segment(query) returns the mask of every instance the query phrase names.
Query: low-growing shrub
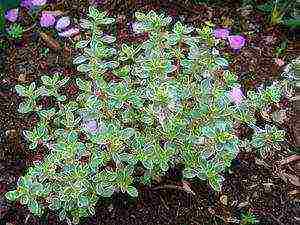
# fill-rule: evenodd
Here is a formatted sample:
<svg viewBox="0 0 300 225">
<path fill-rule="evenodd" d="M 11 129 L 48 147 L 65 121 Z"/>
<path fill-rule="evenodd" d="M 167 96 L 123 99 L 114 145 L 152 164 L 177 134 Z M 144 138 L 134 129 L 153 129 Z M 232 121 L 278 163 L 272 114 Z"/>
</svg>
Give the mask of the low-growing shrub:
<svg viewBox="0 0 300 225">
<path fill-rule="evenodd" d="M 242 123 L 256 128 L 255 112 L 269 105 L 278 103 L 284 95 L 281 81 L 256 92 L 243 93 L 237 76 L 227 69 L 229 63 L 216 49 L 216 41 L 213 35 L 213 25 L 209 23 L 200 28 L 194 28 L 179 22 L 173 23 L 171 17 L 157 14 L 153 11 L 135 14 L 137 22 L 132 24 L 132 28 L 136 33 L 147 32 L 149 37 L 141 44 L 124 43 L 120 46 L 115 44 L 116 38 L 106 33 L 108 28 L 116 20 L 96 8 L 90 6 L 88 18 L 80 21 L 82 27 L 87 30 L 87 38 L 78 42 L 75 46 L 83 52 L 75 58 L 74 62 L 81 73 L 75 80 L 79 90 L 76 100 L 72 100 L 61 94 L 61 87 L 68 85 L 72 81 L 57 75 L 42 77 L 42 87 L 36 87 L 35 82 L 28 86 L 16 85 L 16 91 L 26 99 L 18 106 L 21 113 L 37 112 L 40 121 L 31 131 L 24 131 L 24 136 L 28 139 L 29 149 L 33 150 L 44 144 L 50 152 L 41 162 L 37 162 L 19 179 L 17 189 L 7 193 L 6 197 L 13 201 L 18 200 L 29 207 L 30 211 L 36 215 L 41 215 L 46 207 L 52 210 L 57 210 L 61 220 L 73 218 L 72 223 L 79 223 L 80 218 L 95 214 L 95 205 L 100 197 L 111 197 L 114 192 L 128 193 L 132 197 L 138 197 L 137 184 L 142 183 L 150 185 L 152 180 L 165 174 L 169 168 L 180 164 L 184 165 L 183 175 L 184 179 L 198 178 L 207 181 L 215 191 L 220 191 L 223 179 L 222 172 L 229 167 L 244 143 L 236 134 L 236 126 Z M 250 143 L 261 150 L 266 145 L 278 144 L 284 140 L 284 132 L 267 126 L 265 131 L 255 133 Z M 46 109 L 38 105 L 38 100 L 45 96 L 57 99 L 56 105 Z M 144 174 L 136 173 L 136 168 L 142 169 Z"/>
</svg>

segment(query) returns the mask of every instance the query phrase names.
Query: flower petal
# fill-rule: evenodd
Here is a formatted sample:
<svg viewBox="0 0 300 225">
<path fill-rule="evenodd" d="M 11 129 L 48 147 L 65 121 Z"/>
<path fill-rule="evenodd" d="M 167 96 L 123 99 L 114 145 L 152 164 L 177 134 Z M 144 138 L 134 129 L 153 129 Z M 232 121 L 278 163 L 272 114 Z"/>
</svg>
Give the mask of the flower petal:
<svg viewBox="0 0 300 225">
<path fill-rule="evenodd" d="M 49 13 L 45 11 L 43 12 L 42 13 L 40 20 L 40 25 L 43 27 L 50 27 L 50 26 L 54 25 L 55 21 L 55 16 L 50 13 Z"/>
<path fill-rule="evenodd" d="M 220 39 L 225 39 L 229 36 L 230 32 L 229 29 L 225 29 L 220 28 L 216 29 L 215 29 L 213 33 L 214 37 Z"/>
<path fill-rule="evenodd" d="M 42 6 L 46 4 L 47 2 L 47 0 L 31 0 L 32 5 L 35 6 Z"/>
<path fill-rule="evenodd" d="M 19 9 L 15 8 L 17 9 L 12 9 L 8 10 L 5 14 L 5 19 L 6 19 L 11 22 L 15 22 L 16 21 L 18 17 Z"/>
<path fill-rule="evenodd" d="M 58 35 L 62 37 L 70 37 L 75 35 L 79 33 L 80 32 L 78 28 L 72 28 L 68 30 L 60 33 Z"/>
<path fill-rule="evenodd" d="M 228 36 L 228 40 L 231 48 L 237 50 L 241 49 L 245 44 L 245 38 L 243 36 L 239 35 L 230 35 L 232 36 Z"/>
<path fill-rule="evenodd" d="M 68 17 L 63 17 L 61 18 L 57 21 L 56 26 L 55 26 L 58 31 L 60 31 L 64 29 L 70 25 L 70 18 Z"/>
</svg>

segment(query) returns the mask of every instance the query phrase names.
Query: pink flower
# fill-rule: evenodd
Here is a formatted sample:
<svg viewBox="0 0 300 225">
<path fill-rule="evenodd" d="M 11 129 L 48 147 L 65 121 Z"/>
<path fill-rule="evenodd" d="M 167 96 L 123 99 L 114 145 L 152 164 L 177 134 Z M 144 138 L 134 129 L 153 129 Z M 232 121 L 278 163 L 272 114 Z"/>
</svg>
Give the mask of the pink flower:
<svg viewBox="0 0 300 225">
<path fill-rule="evenodd" d="M 279 67 L 280 65 L 280 67 L 284 65 L 285 63 L 282 59 L 276 58 L 275 57 L 275 62 Z"/>
<path fill-rule="evenodd" d="M 242 90 L 238 87 L 234 87 L 230 92 L 229 94 L 232 101 L 236 104 L 240 104 L 244 97 Z"/>
<path fill-rule="evenodd" d="M 216 29 L 215 29 L 213 33 L 214 37 L 220 39 L 226 39 L 229 35 L 230 34 L 229 29 L 225 29 L 220 28 Z"/>
<path fill-rule="evenodd" d="M 245 38 L 243 36 L 239 35 L 230 35 L 232 36 L 228 36 L 228 40 L 231 48 L 235 50 L 238 50 L 242 48 L 245 44 Z"/>
<path fill-rule="evenodd" d="M 40 19 L 40 25 L 43 27 L 49 27 L 54 25 L 55 21 L 55 16 L 53 14 L 46 11 L 43 11 Z"/>
<path fill-rule="evenodd" d="M 19 9 L 15 8 L 17 9 L 12 9 L 8 10 L 5 14 L 5 19 L 6 19 L 11 22 L 15 22 L 16 21 L 18 17 Z"/>
<path fill-rule="evenodd" d="M 42 6 L 46 4 L 47 2 L 47 0 L 31 0 L 32 5 L 35 6 Z"/>
</svg>

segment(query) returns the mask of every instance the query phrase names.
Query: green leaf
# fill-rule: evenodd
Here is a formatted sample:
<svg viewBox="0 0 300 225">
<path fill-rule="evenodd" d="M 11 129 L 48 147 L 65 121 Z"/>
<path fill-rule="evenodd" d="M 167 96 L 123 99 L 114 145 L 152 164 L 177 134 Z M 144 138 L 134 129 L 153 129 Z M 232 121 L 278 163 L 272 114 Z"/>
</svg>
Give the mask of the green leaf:
<svg viewBox="0 0 300 225">
<path fill-rule="evenodd" d="M 220 57 L 216 59 L 215 63 L 220 66 L 223 67 L 228 67 L 229 65 L 228 61 L 224 58 Z"/>
<path fill-rule="evenodd" d="M 187 168 L 183 170 L 183 177 L 186 178 L 190 179 L 196 177 L 198 173 L 199 172 L 195 170 L 190 168 Z"/>
<path fill-rule="evenodd" d="M 43 194 L 44 188 L 42 184 L 37 182 L 34 182 L 32 185 L 31 189 L 32 193 L 36 195 L 40 195 Z"/>
<path fill-rule="evenodd" d="M 115 19 L 113 18 L 106 18 L 102 20 L 101 19 L 101 24 L 107 25 L 111 24 L 115 22 Z"/>
<path fill-rule="evenodd" d="M 42 76 L 41 79 L 43 83 L 45 86 L 49 86 L 53 85 L 52 79 L 48 76 Z"/>
<path fill-rule="evenodd" d="M 5 194 L 5 197 L 10 201 L 14 201 L 18 198 L 19 194 L 15 189 L 14 191 L 10 191 Z"/>
<path fill-rule="evenodd" d="M 168 162 L 164 160 L 165 161 L 161 161 L 159 165 L 162 171 L 166 172 L 167 170 L 168 172 L 169 167 Z"/>
<path fill-rule="evenodd" d="M 66 211 L 65 210 L 61 210 L 59 213 L 59 219 L 60 221 L 64 221 L 66 218 Z"/>
<path fill-rule="evenodd" d="M 113 98 L 111 98 L 110 100 L 109 98 L 108 105 L 110 109 L 118 109 L 122 107 L 122 102 L 117 99 Z"/>
<path fill-rule="evenodd" d="M 287 19 L 289 20 L 284 20 L 283 24 L 287 26 L 291 29 L 292 28 L 296 28 L 298 27 L 299 29 L 300 25 L 300 20 L 298 19 Z"/>
<path fill-rule="evenodd" d="M 136 160 L 134 160 L 132 154 L 127 153 L 125 152 L 121 153 L 120 153 L 118 157 L 119 160 L 125 162 L 129 163 L 136 164 Z M 135 161 L 135 163 L 132 162 Z"/>
<path fill-rule="evenodd" d="M 28 90 L 29 92 L 33 92 L 34 91 L 36 86 L 35 82 L 32 82 L 29 86 Z"/>
<path fill-rule="evenodd" d="M 167 39 L 167 43 L 170 45 L 176 45 L 180 39 L 181 38 L 177 35 L 175 34 L 172 34 L 168 35 Z"/>
<path fill-rule="evenodd" d="M 88 72 L 92 70 L 92 65 L 90 64 L 82 64 L 78 66 L 77 65 L 77 70 L 80 72 Z"/>
<path fill-rule="evenodd" d="M 29 205 L 28 205 L 31 212 L 36 215 L 41 215 L 42 213 L 42 209 L 41 207 L 36 200 L 32 199 L 31 201 L 30 199 Z"/>
<path fill-rule="evenodd" d="M 263 147 L 265 143 L 263 137 L 261 136 L 254 136 L 251 142 L 251 143 L 255 148 L 259 148 Z"/>
<path fill-rule="evenodd" d="M 97 194 L 101 195 L 103 197 L 111 197 L 113 195 L 115 188 L 112 186 L 104 186 L 104 185 L 100 183 L 101 184 L 97 184 L 96 186 L 96 190 Z"/>
<path fill-rule="evenodd" d="M 126 128 L 121 131 L 121 135 L 124 139 L 128 139 L 132 137 L 135 133 L 135 129 L 133 128 Z"/>
<path fill-rule="evenodd" d="M 69 132 L 67 140 L 69 143 L 75 143 L 73 142 L 77 141 L 78 137 L 78 135 L 76 131 L 73 131 Z"/>
<path fill-rule="evenodd" d="M 21 96 L 25 96 L 25 94 L 26 90 L 24 86 L 20 85 L 16 85 L 15 88 L 16 92 Z"/>
<path fill-rule="evenodd" d="M 83 48 L 87 47 L 90 42 L 90 40 L 82 40 L 78 42 L 77 42 L 75 46 L 75 48 Z M 88 27 L 90 26 L 89 24 Z"/>
<path fill-rule="evenodd" d="M 259 5 L 257 7 L 259 10 L 265 13 L 269 13 L 268 14 L 272 12 L 273 6 L 273 2 L 271 1 L 266 2 L 265 4 Z"/>
<path fill-rule="evenodd" d="M 135 107 L 139 109 L 143 107 L 144 103 L 144 101 L 138 96 L 134 95 L 130 97 L 129 100 L 134 106 Z"/>
<path fill-rule="evenodd" d="M 81 207 L 86 207 L 90 204 L 90 200 L 87 196 L 83 195 L 80 195 L 78 199 L 78 206 Z"/>
<path fill-rule="evenodd" d="M 138 197 L 138 190 L 133 186 L 128 186 L 127 188 L 127 192 L 130 196 L 135 198 Z"/>
<path fill-rule="evenodd" d="M 37 148 L 38 145 L 37 142 L 33 142 L 35 143 L 31 143 L 29 146 L 29 149 L 32 150 L 36 148 Z"/>
<path fill-rule="evenodd" d="M 58 198 L 53 198 L 52 197 L 51 202 L 48 207 L 52 210 L 58 210 L 62 207 L 62 203 L 60 199 Z"/>
<path fill-rule="evenodd" d="M 87 61 L 89 59 L 87 57 L 83 55 L 81 55 L 77 56 L 73 61 L 73 64 L 77 65 L 83 63 Z"/>
<path fill-rule="evenodd" d="M 59 95 L 61 96 L 57 96 L 56 99 L 61 102 L 62 102 L 66 101 L 67 97 L 64 95 Z"/>
<path fill-rule="evenodd" d="M 143 160 L 142 162 L 143 166 L 147 169 L 152 170 L 154 166 L 153 163 L 153 161 L 148 159 L 149 160 Z"/>
<path fill-rule="evenodd" d="M 101 13 L 96 7 L 92 6 L 90 6 L 88 10 L 88 16 L 94 18 L 92 19 L 97 19 L 102 18 L 103 13 L 102 15 Z"/>
<path fill-rule="evenodd" d="M 91 29 L 93 26 L 93 22 L 90 21 L 86 19 L 80 19 L 80 26 L 85 29 Z"/>
<path fill-rule="evenodd" d="M 209 178 L 209 183 L 214 190 L 218 192 L 222 191 L 221 190 L 221 186 L 222 178 L 220 175 L 215 175 L 217 176 L 212 176 L 214 177 Z"/>
<path fill-rule="evenodd" d="M 95 215 L 95 207 L 91 206 L 89 206 L 88 209 L 88 211 L 91 216 Z"/>
<path fill-rule="evenodd" d="M 70 79 L 69 77 L 66 77 L 64 78 L 57 83 L 58 86 L 61 87 L 65 85 Z"/>
<path fill-rule="evenodd" d="M 135 12 L 135 18 L 139 21 L 144 21 L 142 20 L 146 19 L 146 15 L 143 13 L 139 12 Z"/>
<path fill-rule="evenodd" d="M 106 36 L 101 37 L 101 40 L 106 43 L 110 44 L 116 41 L 116 38 L 112 36 L 108 35 L 104 35 Z"/>
<path fill-rule="evenodd" d="M 26 195 L 22 195 L 20 198 L 20 203 L 23 205 L 27 205 L 29 201 L 29 197 Z"/>
<path fill-rule="evenodd" d="M 86 91 L 87 92 L 91 92 L 91 83 L 89 82 L 87 82 L 79 78 L 76 78 L 76 83 L 80 90 Z"/>
<path fill-rule="evenodd" d="M 31 101 L 24 101 L 26 102 L 21 102 L 18 107 L 18 112 L 24 114 L 31 112 L 34 110 L 33 105 Z"/>
</svg>

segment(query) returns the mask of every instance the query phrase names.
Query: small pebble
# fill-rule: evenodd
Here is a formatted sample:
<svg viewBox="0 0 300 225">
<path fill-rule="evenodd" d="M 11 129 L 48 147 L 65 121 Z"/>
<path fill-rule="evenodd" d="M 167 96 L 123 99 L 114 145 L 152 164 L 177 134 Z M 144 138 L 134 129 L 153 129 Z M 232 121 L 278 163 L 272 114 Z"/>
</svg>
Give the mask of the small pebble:
<svg viewBox="0 0 300 225">
<path fill-rule="evenodd" d="M 228 196 L 226 195 L 221 195 L 220 198 L 220 200 L 223 205 L 227 205 L 228 203 Z"/>
<path fill-rule="evenodd" d="M 18 81 L 24 83 L 26 80 L 26 74 L 20 74 L 18 77 Z"/>
</svg>

